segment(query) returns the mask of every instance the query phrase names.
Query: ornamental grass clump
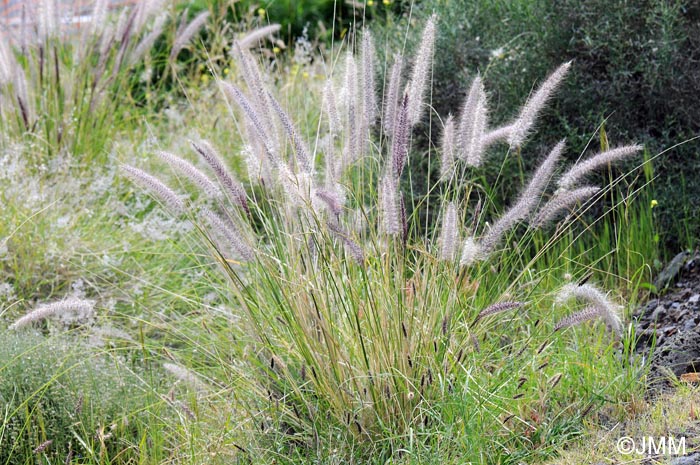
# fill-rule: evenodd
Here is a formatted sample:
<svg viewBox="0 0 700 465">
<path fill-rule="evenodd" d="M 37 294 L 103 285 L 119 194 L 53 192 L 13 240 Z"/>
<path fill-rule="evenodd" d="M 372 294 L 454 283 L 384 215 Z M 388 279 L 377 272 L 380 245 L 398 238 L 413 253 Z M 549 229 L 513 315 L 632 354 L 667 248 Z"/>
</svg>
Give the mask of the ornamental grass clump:
<svg viewBox="0 0 700 465">
<path fill-rule="evenodd" d="M 356 443 L 367 447 L 361 450 L 389 455 L 415 441 L 429 445 L 432 433 L 451 425 L 469 435 L 494 438 L 493 448 L 468 452 L 470 458 L 496 462 L 512 444 L 525 444 L 559 418 L 552 407 L 558 402 L 578 402 L 568 390 L 577 380 L 549 370 L 565 370 L 554 350 L 565 337 L 549 309 L 554 293 L 540 282 L 552 280 L 550 272 L 541 270 L 532 238 L 552 233 L 548 226 L 559 212 L 593 196 L 598 188 L 575 188 L 576 181 L 599 163 L 575 164 L 553 192 L 566 143 L 562 140 L 552 148 L 522 188 L 520 196 L 501 214 L 489 201 L 488 192 L 475 181 L 484 158 L 495 155 L 496 143 L 522 148 L 536 118 L 572 64 L 567 63 L 555 71 L 529 99 L 514 122 L 496 129 L 488 128 L 488 100 L 483 79 L 477 75 L 457 118 L 448 118 L 442 141 L 439 190 L 443 202 L 441 222 L 422 236 L 417 215 L 408 213 L 404 191 L 409 180 L 412 136 L 429 109 L 424 100 L 433 55 L 436 17 L 429 20 L 409 81 L 404 81 L 404 60 L 398 55 L 389 71 L 381 105 L 376 93 L 375 55 L 369 33 L 361 34 L 358 57 L 348 50 L 321 86 L 315 140 L 309 142 L 279 97 L 263 81 L 258 59 L 250 49 L 233 44 L 244 86 L 234 80 L 218 82 L 242 136 L 249 177 L 241 184 L 226 165 L 230 150 L 219 152 L 207 141 L 194 141 L 188 156 L 200 156 L 208 171 L 201 171 L 176 156 L 160 156 L 173 172 L 197 191 L 185 199 L 136 168 L 125 166 L 125 171 L 176 214 L 185 214 L 200 228 L 205 244 L 228 280 L 228 292 L 238 318 L 222 325 L 235 339 L 233 346 L 220 347 L 219 369 L 236 373 L 235 408 L 253 431 L 271 439 L 266 447 L 320 451 L 327 437 L 353 448 Z M 217 183 L 226 196 L 210 196 L 210 183 Z M 540 410 L 535 419 L 533 406 L 539 399 Z M 640 149 L 632 145 L 624 150 L 630 154 Z"/>
</svg>

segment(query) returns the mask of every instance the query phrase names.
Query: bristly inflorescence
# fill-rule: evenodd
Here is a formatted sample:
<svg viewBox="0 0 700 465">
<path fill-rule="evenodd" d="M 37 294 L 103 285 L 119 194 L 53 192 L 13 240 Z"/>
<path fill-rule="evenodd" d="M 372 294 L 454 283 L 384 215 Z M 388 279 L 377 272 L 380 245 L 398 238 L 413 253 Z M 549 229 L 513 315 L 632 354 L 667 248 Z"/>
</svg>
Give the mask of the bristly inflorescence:
<svg viewBox="0 0 700 465">
<path fill-rule="evenodd" d="M 622 325 L 619 313 L 621 307 L 613 302 L 599 289 L 593 285 L 588 283 L 581 284 L 571 283 L 562 287 L 557 296 L 557 304 L 562 305 L 569 301 L 574 300 L 582 301 L 588 304 L 587 308 L 565 318 L 555 327 L 558 329 L 574 325 L 598 317 L 604 320 L 608 326 L 615 334 L 622 334 Z"/>
<path fill-rule="evenodd" d="M 62 318 L 67 321 L 72 318 L 78 321 L 84 321 L 89 319 L 93 316 L 95 302 L 88 300 L 70 297 L 60 301 L 44 304 L 37 307 L 10 325 L 8 329 L 17 330 L 29 326 L 33 323 L 41 321 L 53 317 Z M 70 314 L 71 318 L 65 318 Z"/>
</svg>

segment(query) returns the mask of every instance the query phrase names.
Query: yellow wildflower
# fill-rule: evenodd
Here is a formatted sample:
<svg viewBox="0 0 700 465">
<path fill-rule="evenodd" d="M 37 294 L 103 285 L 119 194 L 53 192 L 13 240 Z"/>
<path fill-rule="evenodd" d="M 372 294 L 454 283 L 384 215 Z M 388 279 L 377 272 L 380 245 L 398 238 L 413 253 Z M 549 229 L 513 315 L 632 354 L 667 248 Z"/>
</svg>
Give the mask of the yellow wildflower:
<svg viewBox="0 0 700 465">
<path fill-rule="evenodd" d="M 658 205 L 658 201 L 656 199 L 652 199 L 654 200 L 651 200 L 651 207 L 652 209 Z"/>
</svg>

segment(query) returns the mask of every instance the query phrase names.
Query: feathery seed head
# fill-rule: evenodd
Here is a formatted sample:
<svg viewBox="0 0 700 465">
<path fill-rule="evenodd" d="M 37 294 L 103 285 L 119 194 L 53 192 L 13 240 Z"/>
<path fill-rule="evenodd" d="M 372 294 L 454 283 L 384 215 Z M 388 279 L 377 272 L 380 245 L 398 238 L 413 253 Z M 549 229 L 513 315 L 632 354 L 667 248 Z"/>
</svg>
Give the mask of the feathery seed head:
<svg viewBox="0 0 700 465">
<path fill-rule="evenodd" d="M 449 115 L 446 121 L 442 136 L 441 145 L 440 180 L 445 181 L 450 179 L 454 173 L 455 167 L 455 127 L 453 115 Z"/>
<path fill-rule="evenodd" d="M 228 170 L 220 156 L 211 144 L 204 140 L 196 142 L 190 141 L 191 146 L 204 160 L 212 170 L 221 185 L 229 196 L 231 201 L 248 212 L 248 208 L 247 195 L 243 187 Z"/>
<path fill-rule="evenodd" d="M 557 163 L 560 158 L 564 148 L 565 142 L 562 140 L 554 147 L 544 161 L 536 171 L 532 177 L 528 185 L 520 195 L 518 201 L 505 212 L 492 226 L 488 232 L 482 238 L 480 242 L 483 254 L 487 254 L 493 251 L 507 231 L 509 230 L 521 220 L 529 216 L 533 209 L 537 204 L 555 169 Z"/>
<path fill-rule="evenodd" d="M 357 100 L 358 86 L 357 68 L 353 54 L 348 52 L 345 58 L 345 62 L 343 80 L 343 87 L 341 90 L 342 102 L 346 111 L 352 106 L 357 108 L 358 104 Z"/>
<path fill-rule="evenodd" d="M 401 77 L 403 66 L 403 57 L 400 55 L 396 55 L 394 59 L 394 63 L 391 67 L 389 81 L 384 101 L 384 113 L 382 119 L 384 128 L 388 135 L 392 135 L 394 128 L 397 111 L 399 103 L 401 84 Z"/>
<path fill-rule="evenodd" d="M 475 240 L 471 235 L 464 240 L 462 248 L 462 253 L 460 261 L 460 266 L 470 266 L 483 258 L 483 255 L 481 247 Z"/>
<path fill-rule="evenodd" d="M 410 131 L 410 127 L 408 123 L 408 110 L 411 98 L 405 94 L 399 107 L 396 122 L 395 130 L 393 134 L 391 149 L 392 174 L 397 181 L 400 177 L 407 160 L 409 147 Z"/>
<path fill-rule="evenodd" d="M 296 155 L 296 161 L 301 170 L 309 174 L 313 172 L 313 161 L 305 142 L 301 138 L 288 115 L 281 107 L 279 103 L 269 92 L 268 97 L 283 126 L 294 146 Z"/>
<path fill-rule="evenodd" d="M 600 317 L 601 315 L 601 309 L 594 306 L 587 306 L 582 310 L 574 313 L 563 318 L 555 325 L 554 330 L 558 331 L 562 329 L 580 324 Z"/>
<path fill-rule="evenodd" d="M 178 171 L 199 187 L 208 197 L 216 199 L 222 196 L 220 189 L 202 172 L 189 162 L 168 152 L 160 151 L 156 154 L 164 161 L 174 169 Z"/>
<path fill-rule="evenodd" d="M 199 30 L 204 26 L 210 14 L 207 9 L 199 14 L 185 27 L 180 31 L 178 33 L 174 40 L 170 55 L 169 60 L 175 59 L 179 53 Z M 183 23 L 185 20 L 183 17 Z"/>
<path fill-rule="evenodd" d="M 485 132 L 485 133 L 482 139 L 482 147 L 484 150 L 496 143 L 500 141 L 507 141 L 511 134 L 513 129 L 513 125 L 506 125 Z"/>
<path fill-rule="evenodd" d="M 234 85 L 224 81 L 219 81 L 222 88 L 227 95 L 238 104 L 251 124 L 250 126 L 253 130 L 258 142 L 262 144 L 271 162 L 276 165 L 279 161 L 273 151 L 269 141 L 271 140 L 262 123 L 259 116 L 249 101 L 240 89 Z"/>
<path fill-rule="evenodd" d="M 402 234 L 401 216 L 396 181 L 390 176 L 384 176 L 381 181 L 380 186 L 380 201 L 383 223 L 383 229 L 386 235 L 397 236 Z"/>
<path fill-rule="evenodd" d="M 178 194 L 158 179 L 142 170 L 128 165 L 122 165 L 121 168 L 132 181 L 138 184 L 143 188 L 149 191 L 154 195 L 175 213 L 180 214 L 185 211 L 185 204 Z"/>
<path fill-rule="evenodd" d="M 336 192 L 330 190 L 322 189 L 316 189 L 315 196 L 323 202 L 323 203 L 333 215 L 338 216 L 342 213 L 342 204 L 341 199 L 337 196 Z"/>
<path fill-rule="evenodd" d="M 449 202 L 444 212 L 440 236 L 439 238 L 440 252 L 440 259 L 446 261 L 454 261 L 457 250 L 457 244 L 459 240 L 458 215 L 457 208 L 454 202 Z"/>
<path fill-rule="evenodd" d="M 363 32 L 361 53 L 362 65 L 362 81 L 363 102 L 364 106 L 363 111 L 363 117 L 367 126 L 370 126 L 376 118 L 376 109 L 377 105 L 376 100 L 375 77 L 375 57 L 373 40 L 369 30 L 365 29 Z"/>
<path fill-rule="evenodd" d="M 248 49 L 258 45 L 261 40 L 266 38 L 272 35 L 277 32 L 281 29 L 281 24 L 272 24 L 252 31 L 247 34 L 242 38 L 237 41 L 236 45 L 242 49 Z"/>
<path fill-rule="evenodd" d="M 550 97 L 559 86 L 568 72 L 571 66 L 571 61 L 565 63 L 558 68 L 543 82 L 535 93 L 531 96 L 523 107 L 509 134 L 508 141 L 511 147 L 521 147 L 534 124 L 539 112 L 543 109 Z"/>
<path fill-rule="evenodd" d="M 579 202 L 584 202 L 600 191 L 600 188 L 587 186 L 570 191 L 566 190 L 562 190 L 556 193 L 539 211 L 529 223 L 534 228 L 541 228 L 556 218 L 559 213 L 563 211 L 571 208 Z"/>
<path fill-rule="evenodd" d="M 493 304 L 482 310 L 477 317 L 477 321 L 478 320 L 486 316 L 495 314 L 503 312 L 512 309 L 518 308 L 523 306 L 524 302 L 506 301 Z"/>
<path fill-rule="evenodd" d="M 486 96 L 483 83 L 480 76 L 477 75 L 474 79 L 462 111 L 459 130 L 459 145 L 458 152 L 460 158 L 465 159 L 467 164 L 471 166 L 480 166 L 484 148 L 483 140 L 486 130 L 488 122 L 487 105 Z"/>
<path fill-rule="evenodd" d="M 342 127 L 336 104 L 335 93 L 332 80 L 328 79 L 324 87 L 323 94 L 323 102 L 324 108 L 328 116 L 329 128 L 329 132 L 334 135 L 339 133 Z"/>
<path fill-rule="evenodd" d="M 64 317 L 65 321 L 84 321 L 90 319 L 94 312 L 94 301 L 86 300 L 75 298 L 68 298 L 63 300 L 47 304 L 40 305 L 30 312 L 17 320 L 7 328 L 13 330 L 23 328 L 35 322 L 43 320 L 50 317 Z"/>
<path fill-rule="evenodd" d="M 587 174 L 600 167 L 623 159 L 635 154 L 644 148 L 640 145 L 629 145 L 620 147 L 602 152 L 582 162 L 576 164 L 560 178 L 558 184 L 561 189 L 571 189 Z"/>
<path fill-rule="evenodd" d="M 622 332 L 622 324 L 619 314 L 620 306 L 612 302 L 605 294 L 592 284 L 586 283 L 579 285 L 575 283 L 571 283 L 562 287 L 557 296 L 556 303 L 562 304 L 571 299 L 578 299 L 588 303 L 599 311 L 601 316 L 612 330 L 618 334 Z"/>
<path fill-rule="evenodd" d="M 415 126 L 421 119 L 423 109 L 424 99 L 430 76 L 434 51 L 436 32 L 436 21 L 437 17 L 433 14 L 428 20 L 424 29 L 416 56 L 409 84 L 409 90 L 408 92 L 411 97 L 409 101 L 408 116 L 408 121 L 411 127 Z"/>
<path fill-rule="evenodd" d="M 203 208 L 199 211 L 213 231 L 227 241 L 228 246 L 226 252 L 229 249 L 245 261 L 252 261 L 256 257 L 253 249 L 246 241 L 239 227 L 226 215 L 222 217 L 208 208 Z"/>
<path fill-rule="evenodd" d="M 347 252 L 360 266 L 364 266 L 365 262 L 365 258 L 364 253 L 360 245 L 356 242 L 349 238 L 349 234 L 338 227 L 338 226 L 331 222 L 327 222 L 327 226 L 334 236 L 338 237 L 343 243 Z"/>
</svg>

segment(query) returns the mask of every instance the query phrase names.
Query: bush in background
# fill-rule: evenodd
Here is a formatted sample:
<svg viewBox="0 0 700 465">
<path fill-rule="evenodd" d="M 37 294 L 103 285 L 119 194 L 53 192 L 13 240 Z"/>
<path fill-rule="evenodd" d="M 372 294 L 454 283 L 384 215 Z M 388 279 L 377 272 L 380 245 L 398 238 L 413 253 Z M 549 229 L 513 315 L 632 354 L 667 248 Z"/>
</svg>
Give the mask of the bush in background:
<svg viewBox="0 0 700 465">
<path fill-rule="evenodd" d="M 530 142 L 537 147 L 551 144 L 564 134 L 568 135 L 574 157 L 581 153 L 599 126 L 605 122 L 606 136 L 614 143 L 632 140 L 645 144 L 652 154 L 696 136 L 700 122 L 694 116 L 700 103 L 700 95 L 696 90 L 700 84 L 700 6 L 688 1 L 605 2 L 547 1 L 482 2 L 427 0 L 415 4 L 410 17 L 416 23 L 436 11 L 441 20 L 437 49 L 450 59 L 437 62 L 434 69 L 433 105 L 440 116 L 445 118 L 452 102 L 464 95 L 476 71 L 485 77 L 493 104 L 492 119 L 499 123 L 512 118 L 511 109 L 518 106 L 546 71 L 564 60 L 574 59 L 572 75 L 540 122 L 538 134 Z M 659 219 L 665 235 L 661 239 L 671 251 L 691 244 L 700 231 L 700 162 L 697 142 L 689 142 L 660 156 L 656 162 Z M 408 15 L 404 14 L 384 31 L 389 41 L 403 41 Z M 514 158 L 506 161 L 505 170 L 518 170 L 520 161 L 527 169 L 533 161 Z M 627 170 L 633 165 L 626 165 L 620 169 Z"/>
</svg>

